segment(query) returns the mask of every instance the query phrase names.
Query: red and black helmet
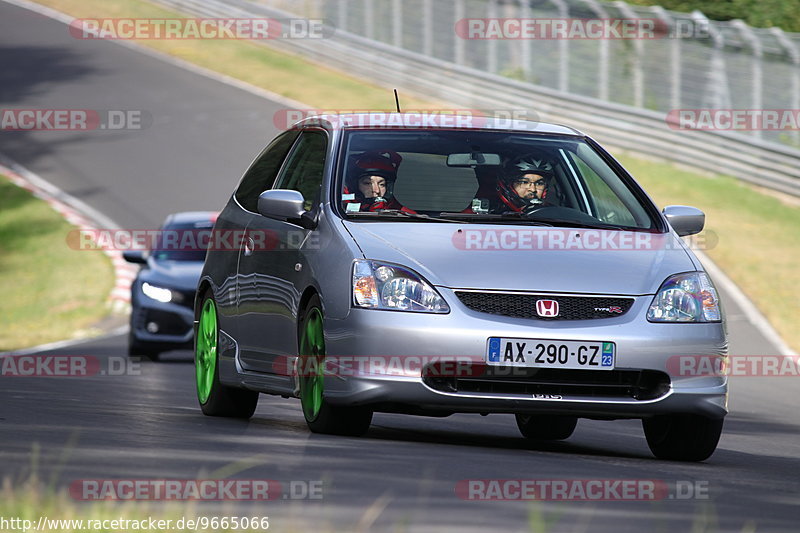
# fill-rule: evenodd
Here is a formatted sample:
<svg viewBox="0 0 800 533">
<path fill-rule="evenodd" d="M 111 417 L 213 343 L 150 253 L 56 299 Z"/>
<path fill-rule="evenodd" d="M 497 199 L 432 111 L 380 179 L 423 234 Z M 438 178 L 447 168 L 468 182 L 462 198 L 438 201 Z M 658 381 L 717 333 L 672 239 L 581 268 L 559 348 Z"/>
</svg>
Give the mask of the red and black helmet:
<svg viewBox="0 0 800 533">
<path fill-rule="evenodd" d="M 364 176 L 378 175 L 386 179 L 387 183 L 387 197 L 391 197 L 392 186 L 397 176 L 397 170 L 403 158 L 396 152 L 385 150 L 387 151 L 370 151 L 359 154 L 354 157 L 355 160 L 349 169 L 346 184 L 347 189 L 355 194 L 360 195 L 358 191 L 358 180 Z"/>
<path fill-rule="evenodd" d="M 497 180 L 497 190 L 500 200 L 513 211 L 521 211 L 531 205 L 531 201 L 520 197 L 513 188 L 514 183 L 527 174 L 537 174 L 546 180 L 545 188 L 541 199 L 546 198 L 550 183 L 554 175 L 552 163 L 534 154 L 530 154 L 510 159 L 504 167 L 502 175 Z"/>
</svg>

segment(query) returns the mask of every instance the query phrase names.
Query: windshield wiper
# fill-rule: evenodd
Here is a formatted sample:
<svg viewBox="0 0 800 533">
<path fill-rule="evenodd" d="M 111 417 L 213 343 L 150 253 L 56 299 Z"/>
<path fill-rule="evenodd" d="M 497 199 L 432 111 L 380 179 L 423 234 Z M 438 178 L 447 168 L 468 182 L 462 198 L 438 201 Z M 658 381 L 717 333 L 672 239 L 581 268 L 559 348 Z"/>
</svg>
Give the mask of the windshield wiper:
<svg viewBox="0 0 800 533">
<path fill-rule="evenodd" d="M 540 221 L 525 217 L 522 213 L 512 212 L 500 214 L 476 213 L 459 213 L 443 212 L 439 215 L 445 217 L 458 220 L 462 219 L 466 221 L 478 223 L 489 223 L 506 221 L 510 220 L 519 221 L 527 224 L 541 226 L 553 226 L 547 221 Z"/>
<path fill-rule="evenodd" d="M 641 228 L 635 228 L 622 226 L 600 222 L 584 222 L 576 220 L 549 218 L 543 219 L 534 219 L 534 220 L 548 223 L 557 226 L 559 225 L 578 228 L 597 229 L 629 230 L 634 231 L 643 229 Z"/>
<path fill-rule="evenodd" d="M 444 218 L 434 217 L 425 214 L 408 212 L 395 209 L 377 211 L 351 212 L 346 214 L 349 216 L 363 216 L 366 218 L 394 218 L 398 217 L 429 221 L 437 221 L 453 223 L 460 223 L 461 221 Z"/>
</svg>

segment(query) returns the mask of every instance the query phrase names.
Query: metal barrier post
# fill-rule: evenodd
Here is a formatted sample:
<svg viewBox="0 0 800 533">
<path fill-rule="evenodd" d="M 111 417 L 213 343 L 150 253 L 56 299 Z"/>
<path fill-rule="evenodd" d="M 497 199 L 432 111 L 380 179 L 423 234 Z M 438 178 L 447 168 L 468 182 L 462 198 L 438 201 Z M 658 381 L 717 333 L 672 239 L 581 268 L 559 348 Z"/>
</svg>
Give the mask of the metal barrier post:
<svg viewBox="0 0 800 533">
<path fill-rule="evenodd" d="M 560 91 L 569 92 L 569 62 L 569 43 L 568 39 L 560 39 L 558 43 L 559 55 L 559 81 L 558 86 Z M 558 10 L 559 17 L 565 19 L 569 18 L 569 8 L 565 0 L 549 0 Z"/>
<path fill-rule="evenodd" d="M 769 29 L 795 68 L 791 69 L 791 84 L 789 108 L 793 110 L 800 110 L 800 49 L 786 35 L 780 28 L 774 27 Z M 790 134 L 795 144 L 800 143 L 800 131 L 794 129 Z"/>
<path fill-rule="evenodd" d="M 761 42 L 749 26 L 745 24 L 741 19 L 735 19 L 731 23 L 739 32 L 743 39 L 748 45 L 752 52 L 752 58 L 751 62 L 752 68 L 752 75 L 751 108 L 754 110 L 763 110 L 763 104 L 762 66 L 763 54 L 763 50 Z M 758 138 L 762 137 L 762 133 L 760 129 L 756 129 L 751 133 Z"/>
<path fill-rule="evenodd" d="M 599 39 L 599 46 L 598 77 L 598 99 L 609 101 L 609 67 L 610 63 L 609 56 L 609 43 L 607 39 Z M 600 19 L 608 19 L 609 17 L 607 13 L 596 0 L 583 0 L 583 3 Z"/>
</svg>

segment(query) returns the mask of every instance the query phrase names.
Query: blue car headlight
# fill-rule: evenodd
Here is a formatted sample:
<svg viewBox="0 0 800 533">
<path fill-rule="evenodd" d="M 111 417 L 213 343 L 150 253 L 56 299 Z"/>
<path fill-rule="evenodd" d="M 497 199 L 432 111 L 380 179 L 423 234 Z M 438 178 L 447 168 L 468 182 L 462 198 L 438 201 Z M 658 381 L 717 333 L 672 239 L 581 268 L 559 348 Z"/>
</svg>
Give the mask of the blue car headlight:
<svg viewBox="0 0 800 533">
<path fill-rule="evenodd" d="M 435 313 L 449 313 L 449 307 L 436 290 L 416 273 L 409 269 L 397 265 L 368 260 L 356 260 L 354 264 L 352 284 L 353 298 L 353 304 L 358 307 L 376 309 Z"/>
<path fill-rule="evenodd" d="M 146 282 L 143 282 L 141 289 L 143 294 L 152 299 L 163 303 L 167 303 L 178 299 L 175 292 L 167 288 L 156 286 Z"/>
<path fill-rule="evenodd" d="M 690 272 L 671 276 L 664 282 L 652 301 L 647 314 L 648 321 L 655 322 L 721 322 L 720 304 L 716 290 L 707 274 L 703 272 Z"/>
</svg>

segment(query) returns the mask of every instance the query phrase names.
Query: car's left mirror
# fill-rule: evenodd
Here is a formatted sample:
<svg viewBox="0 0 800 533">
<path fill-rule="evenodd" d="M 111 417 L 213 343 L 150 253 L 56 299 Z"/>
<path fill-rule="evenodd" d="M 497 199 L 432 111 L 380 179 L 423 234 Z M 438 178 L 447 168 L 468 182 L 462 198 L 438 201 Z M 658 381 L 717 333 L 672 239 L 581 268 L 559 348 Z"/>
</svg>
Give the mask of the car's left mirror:
<svg viewBox="0 0 800 533">
<path fill-rule="evenodd" d="M 304 205 L 305 201 L 303 195 L 299 192 L 295 190 L 281 189 L 275 189 L 262 192 L 259 196 L 257 205 L 258 213 L 266 217 L 284 220 L 300 219 L 305 212 Z"/>
<path fill-rule="evenodd" d="M 147 262 L 144 250 L 125 250 L 122 254 L 125 261 L 136 264 L 146 264 Z"/>
</svg>

